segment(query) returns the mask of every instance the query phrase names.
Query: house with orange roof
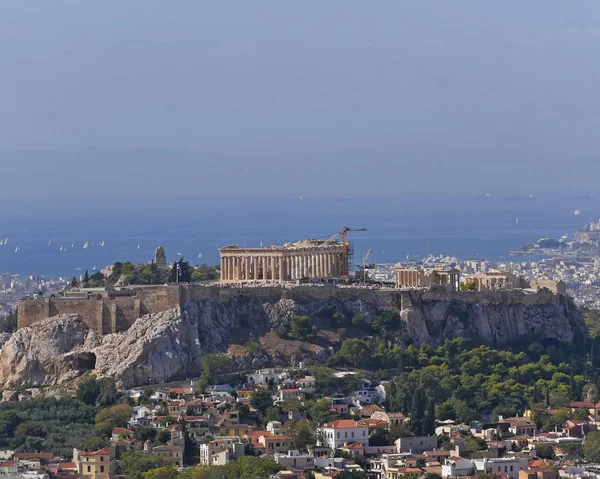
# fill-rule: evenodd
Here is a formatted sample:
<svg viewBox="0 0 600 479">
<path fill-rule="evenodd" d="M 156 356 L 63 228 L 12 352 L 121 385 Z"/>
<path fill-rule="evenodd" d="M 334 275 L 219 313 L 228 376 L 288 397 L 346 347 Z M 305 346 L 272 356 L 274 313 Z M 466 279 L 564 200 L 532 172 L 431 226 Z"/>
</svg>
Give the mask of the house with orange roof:
<svg viewBox="0 0 600 479">
<path fill-rule="evenodd" d="M 385 421 L 387 425 L 392 426 L 397 426 L 405 423 L 407 419 L 405 415 L 399 412 L 375 411 L 371 416 L 371 418 L 380 420 Z"/>
<path fill-rule="evenodd" d="M 360 442 L 354 442 L 356 443 L 346 444 L 338 449 L 340 449 L 341 450 L 353 456 L 354 457 L 363 457 L 365 454 L 365 446 Z"/>
<path fill-rule="evenodd" d="M 279 391 L 279 401 L 283 402 L 290 400 L 301 400 L 304 396 L 300 388 L 281 388 Z"/>
<path fill-rule="evenodd" d="M 534 469 L 532 468 L 525 470 L 519 471 L 518 479 L 558 479 L 559 475 L 558 471 L 547 467 L 545 468 L 538 468 Z"/>
<path fill-rule="evenodd" d="M 254 430 L 252 426 L 245 424 L 230 424 L 226 423 L 219 426 L 219 434 L 225 436 L 236 436 L 241 438 L 245 438 L 249 436 Z"/>
<path fill-rule="evenodd" d="M 77 449 L 73 449 L 73 461 L 77 466 L 77 473 L 81 476 L 87 479 L 108 479 L 115 475 L 117 466 L 115 452 L 113 448 L 104 448 L 99 450 L 91 452 L 81 451 Z"/>
<path fill-rule="evenodd" d="M 243 388 L 245 389 L 241 389 L 237 390 L 237 396 L 238 400 L 241 399 L 250 399 L 254 391 L 254 389 L 250 388 Z"/>
<path fill-rule="evenodd" d="M 362 419 L 363 418 L 368 418 L 372 417 L 375 412 L 383 412 L 383 409 L 379 406 L 375 404 L 366 404 L 361 406 L 361 410 L 360 410 Z"/>
<path fill-rule="evenodd" d="M 380 428 L 386 428 L 388 427 L 388 423 L 382 420 L 371 418 L 366 419 L 358 421 L 359 425 L 364 425 L 368 427 L 370 433 L 372 433 L 375 429 Z"/>
<path fill-rule="evenodd" d="M 309 394 L 315 392 L 316 378 L 312 377 L 306 377 L 296 381 L 296 385 L 301 389 L 303 393 L 307 393 Z"/>
<path fill-rule="evenodd" d="M 320 437 L 318 444 L 319 445 L 333 449 L 337 449 L 348 443 L 360 442 L 364 446 L 368 446 L 369 431 L 367 425 L 360 425 L 356 420 L 343 419 L 327 423 L 320 427 L 318 436 Z"/>
<path fill-rule="evenodd" d="M 293 438 L 289 436 L 279 435 L 273 435 L 270 433 L 265 431 L 258 437 L 257 441 L 258 445 L 262 445 L 264 448 L 266 454 L 273 454 L 276 452 L 286 452 L 293 448 Z"/>
<path fill-rule="evenodd" d="M 185 400 L 181 399 L 176 399 L 178 400 L 173 400 L 168 402 L 168 412 L 171 414 L 178 414 L 181 410 L 185 411 L 186 408 L 186 404 Z"/>
<path fill-rule="evenodd" d="M 168 389 L 171 395 L 174 395 L 180 398 L 193 396 L 194 392 L 193 388 L 191 387 L 173 387 Z"/>
</svg>

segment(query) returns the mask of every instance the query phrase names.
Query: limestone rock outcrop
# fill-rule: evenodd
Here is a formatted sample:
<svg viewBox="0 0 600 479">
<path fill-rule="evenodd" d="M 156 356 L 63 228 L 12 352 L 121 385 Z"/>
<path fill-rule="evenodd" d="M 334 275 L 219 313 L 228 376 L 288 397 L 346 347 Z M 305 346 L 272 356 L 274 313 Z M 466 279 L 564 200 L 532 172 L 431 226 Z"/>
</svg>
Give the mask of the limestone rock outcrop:
<svg viewBox="0 0 600 479">
<path fill-rule="evenodd" d="M 36 386 L 55 384 L 70 380 L 88 370 L 93 369 L 95 361 L 94 355 L 90 351 L 101 341 L 96 332 L 88 328 L 78 316 L 69 315 L 55 317 L 20 330 L 15 333 L 2 349 L 0 356 L 0 382 L 4 388 L 27 385 Z"/>
<path fill-rule="evenodd" d="M 501 346 L 521 341 L 552 339 L 563 341 L 585 341 L 589 336 L 582 316 L 569 298 L 548 293 L 527 294 L 519 292 L 491 293 L 455 293 L 444 291 L 382 291 L 358 290 L 349 297 L 324 295 L 320 297 L 293 294 L 255 295 L 246 291 L 224 298 L 210 297 L 186 301 L 181 307 L 147 315 L 136 320 L 128 330 L 100 337 L 76 316 L 60 316 L 44 320 L 19 330 L 6 344 L 0 353 L 0 386 L 6 389 L 27 385 L 35 386 L 60 384 L 93 369 L 100 376 L 112 376 L 123 388 L 198 376 L 200 372 L 200 358 L 207 352 L 226 352 L 231 344 L 244 344 L 251 340 L 262 340 L 271 335 L 271 347 L 259 352 L 237 356 L 234 362 L 240 369 L 288 364 L 304 359 L 323 361 L 333 352 L 328 345 L 292 348 L 291 341 L 278 343 L 272 330 L 289 323 L 294 315 L 308 315 L 318 328 L 330 324 L 333 313 L 340 313 L 348 321 L 359 312 L 367 323 L 386 310 L 400 314 L 402 332 L 415 341 L 435 343 L 444 338 L 459 336 Z"/>
<path fill-rule="evenodd" d="M 175 378 L 183 378 L 198 374 L 202 349 L 199 337 L 199 329 L 196 322 L 190 320 L 190 315 L 178 309 L 173 309 L 149 315 L 139 319 L 125 332 L 106 335 L 93 351 L 96 357 L 96 371 L 99 376 L 110 376 L 115 378 L 118 383 L 126 387 L 165 381 Z"/>
</svg>

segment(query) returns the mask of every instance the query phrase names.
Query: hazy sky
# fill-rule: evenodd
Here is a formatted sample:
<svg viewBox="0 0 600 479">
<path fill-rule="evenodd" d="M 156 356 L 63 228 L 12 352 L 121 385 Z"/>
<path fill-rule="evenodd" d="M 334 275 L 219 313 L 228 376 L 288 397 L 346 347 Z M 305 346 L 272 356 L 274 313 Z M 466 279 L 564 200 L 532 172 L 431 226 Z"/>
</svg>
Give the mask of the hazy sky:
<svg viewBox="0 0 600 479">
<path fill-rule="evenodd" d="M 321 0 L 184 1 L 116 0 L 59 2 L 4 0 L 0 6 L 0 160 L 2 168 L 0 195 L 111 193 L 129 183 L 128 192 L 162 191 L 166 181 L 179 176 L 180 191 L 224 192 L 312 194 L 424 189 L 445 190 L 472 188 L 482 191 L 595 188 L 600 170 L 600 5 L 597 0 L 571 2 L 540 0 L 465 1 Z"/>
</svg>

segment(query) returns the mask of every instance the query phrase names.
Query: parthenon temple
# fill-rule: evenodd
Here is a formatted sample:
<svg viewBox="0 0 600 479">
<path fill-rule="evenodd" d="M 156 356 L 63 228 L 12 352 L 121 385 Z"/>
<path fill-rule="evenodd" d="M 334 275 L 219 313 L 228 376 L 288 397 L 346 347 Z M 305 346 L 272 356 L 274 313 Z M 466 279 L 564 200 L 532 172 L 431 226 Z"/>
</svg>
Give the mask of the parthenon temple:
<svg viewBox="0 0 600 479">
<path fill-rule="evenodd" d="M 221 282 L 266 281 L 279 282 L 303 279 L 332 278 L 338 278 L 342 275 L 343 267 L 343 251 L 341 243 L 324 240 L 310 239 L 292 243 L 287 243 L 281 246 L 270 246 L 262 248 L 241 248 L 236 244 L 220 248 Z"/>
</svg>

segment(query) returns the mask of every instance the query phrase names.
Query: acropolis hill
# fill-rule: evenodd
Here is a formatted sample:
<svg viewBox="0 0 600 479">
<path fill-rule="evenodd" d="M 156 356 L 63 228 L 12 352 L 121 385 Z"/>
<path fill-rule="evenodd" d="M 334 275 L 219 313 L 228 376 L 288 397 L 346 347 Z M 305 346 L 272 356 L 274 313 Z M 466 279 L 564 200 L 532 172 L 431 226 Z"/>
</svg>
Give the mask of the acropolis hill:
<svg viewBox="0 0 600 479">
<path fill-rule="evenodd" d="M 18 327 L 22 328 L 47 318 L 62 314 L 77 314 L 91 328 L 102 334 L 107 334 L 125 331 L 138 319 L 146 315 L 179 308 L 187 309 L 192 303 L 213 321 L 222 321 L 224 316 L 236 315 L 241 318 L 230 318 L 234 323 L 242 319 L 246 326 L 252 328 L 252 322 L 262 323 L 266 320 L 274 324 L 288 320 L 292 314 L 307 314 L 314 318 L 329 317 L 336 311 L 349 315 L 387 310 L 397 312 L 404 319 L 409 334 L 419 341 L 438 337 L 441 328 L 444 336 L 465 335 L 496 343 L 508 342 L 521 335 L 557 336 L 567 341 L 572 336 L 571 321 L 586 329 L 578 312 L 569 297 L 542 291 L 532 294 L 517 290 L 470 292 L 456 291 L 442 287 L 418 290 L 383 289 L 329 285 L 279 285 L 275 284 L 252 287 L 230 287 L 219 285 L 132 286 L 100 293 L 83 293 L 81 298 L 43 298 L 22 301 L 19 306 Z M 560 335 L 550 327 L 560 325 Z"/>
</svg>

